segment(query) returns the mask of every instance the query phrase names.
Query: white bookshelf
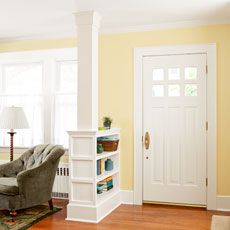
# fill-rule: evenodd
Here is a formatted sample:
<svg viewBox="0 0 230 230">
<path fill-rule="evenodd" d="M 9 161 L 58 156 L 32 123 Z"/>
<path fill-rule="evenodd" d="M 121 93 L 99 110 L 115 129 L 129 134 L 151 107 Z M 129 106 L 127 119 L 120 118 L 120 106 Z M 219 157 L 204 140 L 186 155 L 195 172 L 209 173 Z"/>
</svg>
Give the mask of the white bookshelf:
<svg viewBox="0 0 230 230">
<path fill-rule="evenodd" d="M 118 138 L 120 141 L 120 129 L 113 129 L 101 131 L 69 131 L 69 156 L 70 178 L 69 187 L 70 185 L 69 194 L 69 203 L 67 207 L 67 220 L 71 220 L 87 222 L 93 222 L 97 223 L 113 210 L 120 205 L 121 201 L 120 196 L 120 142 L 116 151 L 108 152 L 104 152 L 100 154 L 97 154 L 97 137 L 107 137 L 109 136 Z M 104 172 L 100 175 L 97 175 L 97 160 L 108 159 L 109 157 L 114 163 L 113 170 Z M 113 188 L 108 191 L 105 191 L 101 194 L 97 194 L 97 183 L 111 176 L 113 177 Z"/>
</svg>

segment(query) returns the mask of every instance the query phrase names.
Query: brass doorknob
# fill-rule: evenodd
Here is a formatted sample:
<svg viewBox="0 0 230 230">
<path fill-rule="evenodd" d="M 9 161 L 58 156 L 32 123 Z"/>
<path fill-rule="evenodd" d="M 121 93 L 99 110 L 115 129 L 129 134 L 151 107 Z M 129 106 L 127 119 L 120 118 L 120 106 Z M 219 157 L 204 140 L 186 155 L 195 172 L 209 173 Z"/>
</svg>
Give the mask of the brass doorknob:
<svg viewBox="0 0 230 230">
<path fill-rule="evenodd" d="M 145 134 L 145 138 L 144 143 L 146 151 L 147 150 L 149 149 L 150 141 L 150 137 L 149 132 L 146 132 Z"/>
</svg>

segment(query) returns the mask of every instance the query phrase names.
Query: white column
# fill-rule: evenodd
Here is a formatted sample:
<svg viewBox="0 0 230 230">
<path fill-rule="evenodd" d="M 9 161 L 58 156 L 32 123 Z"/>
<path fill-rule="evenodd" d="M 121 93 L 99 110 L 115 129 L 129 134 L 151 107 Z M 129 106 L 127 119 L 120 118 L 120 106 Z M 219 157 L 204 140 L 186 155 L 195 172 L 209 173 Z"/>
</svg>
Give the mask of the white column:
<svg viewBox="0 0 230 230">
<path fill-rule="evenodd" d="M 77 33 L 78 55 L 78 117 L 78 130 L 97 130 L 98 126 L 98 31 L 100 24 L 101 16 L 95 12 L 92 11 L 88 12 L 80 12 L 75 14 L 77 27 Z"/>
</svg>

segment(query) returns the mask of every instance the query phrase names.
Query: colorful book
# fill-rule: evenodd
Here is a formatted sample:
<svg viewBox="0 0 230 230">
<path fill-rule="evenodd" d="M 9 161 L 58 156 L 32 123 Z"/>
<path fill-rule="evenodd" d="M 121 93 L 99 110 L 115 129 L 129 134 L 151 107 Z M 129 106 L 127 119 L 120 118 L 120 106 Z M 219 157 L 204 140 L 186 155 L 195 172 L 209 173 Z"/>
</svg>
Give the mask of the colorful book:
<svg viewBox="0 0 230 230">
<path fill-rule="evenodd" d="M 100 164 L 100 160 L 97 160 L 97 175 L 100 175 L 101 173 Z"/>
</svg>

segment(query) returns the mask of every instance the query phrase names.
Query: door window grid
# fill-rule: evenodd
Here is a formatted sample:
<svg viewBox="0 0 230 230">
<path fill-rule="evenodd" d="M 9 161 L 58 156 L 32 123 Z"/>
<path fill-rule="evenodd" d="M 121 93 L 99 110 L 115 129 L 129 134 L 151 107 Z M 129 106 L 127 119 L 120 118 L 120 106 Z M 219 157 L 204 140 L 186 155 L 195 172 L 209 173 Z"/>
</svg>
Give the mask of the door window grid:
<svg viewBox="0 0 230 230">
<path fill-rule="evenodd" d="M 170 68 L 166 69 L 167 75 L 167 76 L 164 76 L 164 70 L 163 68 L 153 69 L 153 76 L 152 97 L 165 97 L 163 96 L 174 97 L 182 96 L 189 97 L 194 97 L 198 96 L 198 86 L 196 80 L 197 82 L 197 67 L 186 67 L 182 68 Z M 168 80 L 162 80 L 166 78 L 167 77 Z M 183 75 L 180 74 L 183 73 Z"/>
</svg>

